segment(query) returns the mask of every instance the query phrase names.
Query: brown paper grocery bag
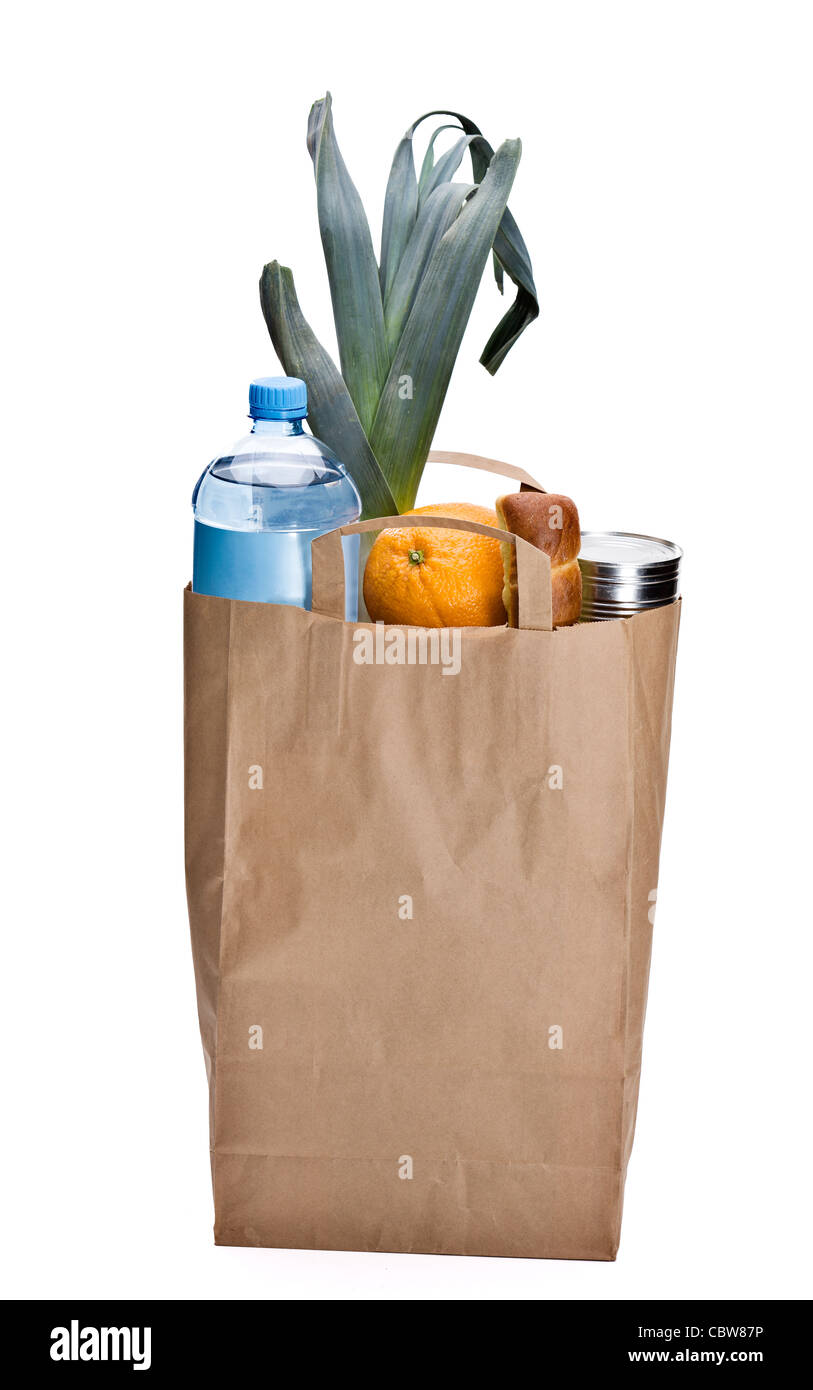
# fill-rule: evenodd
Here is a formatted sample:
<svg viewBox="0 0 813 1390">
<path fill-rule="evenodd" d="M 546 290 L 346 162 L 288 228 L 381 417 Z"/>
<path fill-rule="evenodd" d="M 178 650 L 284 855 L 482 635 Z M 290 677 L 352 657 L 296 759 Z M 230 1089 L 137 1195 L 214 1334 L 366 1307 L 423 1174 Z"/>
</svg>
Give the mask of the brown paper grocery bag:
<svg viewBox="0 0 813 1390">
<path fill-rule="evenodd" d="M 617 621 L 550 630 L 550 566 L 542 552 L 517 542 L 521 627 L 425 632 L 343 621 L 343 570 L 338 532 L 314 543 L 313 611 L 185 594 L 187 884 L 200 1020 L 209 1081 L 216 1242 L 221 1244 L 610 1260 L 618 1249 L 625 1174 L 633 1137 L 667 766 L 679 603 Z M 489 530 L 422 516 L 421 523 Z"/>
</svg>

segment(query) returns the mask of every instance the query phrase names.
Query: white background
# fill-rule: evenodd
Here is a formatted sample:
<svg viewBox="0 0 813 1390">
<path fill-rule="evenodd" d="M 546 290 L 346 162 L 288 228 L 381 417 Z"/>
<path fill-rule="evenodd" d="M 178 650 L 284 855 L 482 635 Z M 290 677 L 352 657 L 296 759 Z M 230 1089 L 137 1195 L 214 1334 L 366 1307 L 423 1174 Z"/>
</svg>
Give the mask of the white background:
<svg viewBox="0 0 813 1390">
<path fill-rule="evenodd" d="M 810 1296 L 810 800 L 811 497 L 811 5 L 692 0 L 492 6 L 151 3 L 128 7 L 78 2 L 13 7 L 3 40 L 3 559 L 7 829 L 4 839 L 2 1258 L 9 1297 L 582 1298 Z M 305 313 L 328 344 L 334 343 L 305 134 L 309 104 L 330 87 L 341 148 L 365 200 L 377 244 L 384 184 L 398 136 L 425 109 L 452 106 L 477 120 L 493 143 L 520 134 L 525 148 L 511 203 L 531 253 L 544 311 L 492 380 L 476 360 L 503 307 L 488 271 L 460 356 L 435 443 L 517 461 L 578 501 L 584 526 L 647 532 L 679 540 L 686 552 L 673 744 L 639 1114 L 619 1260 L 609 1265 L 212 1248 L 206 1088 L 196 1017 L 182 868 L 181 590 L 191 573 L 191 486 L 211 456 L 243 431 L 248 380 L 278 369 L 257 303 L 260 267 L 274 256 L 293 267 Z M 421 500 L 493 499 L 499 483 L 428 470 Z"/>
</svg>

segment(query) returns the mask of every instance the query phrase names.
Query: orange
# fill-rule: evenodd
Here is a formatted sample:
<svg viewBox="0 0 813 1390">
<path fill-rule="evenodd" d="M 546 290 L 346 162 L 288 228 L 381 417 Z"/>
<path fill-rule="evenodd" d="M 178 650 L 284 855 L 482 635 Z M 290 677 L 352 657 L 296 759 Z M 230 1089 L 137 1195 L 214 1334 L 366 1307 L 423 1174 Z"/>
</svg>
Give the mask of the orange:
<svg viewBox="0 0 813 1390">
<path fill-rule="evenodd" d="M 406 527 L 382 530 L 372 547 L 364 574 L 363 595 L 371 620 L 425 627 L 489 626 L 507 622 L 502 596 L 504 580 L 501 542 L 466 532 L 437 528 Z M 496 527 L 500 524 L 494 510 L 465 502 L 413 508 L 415 514 L 454 516 Z"/>
</svg>

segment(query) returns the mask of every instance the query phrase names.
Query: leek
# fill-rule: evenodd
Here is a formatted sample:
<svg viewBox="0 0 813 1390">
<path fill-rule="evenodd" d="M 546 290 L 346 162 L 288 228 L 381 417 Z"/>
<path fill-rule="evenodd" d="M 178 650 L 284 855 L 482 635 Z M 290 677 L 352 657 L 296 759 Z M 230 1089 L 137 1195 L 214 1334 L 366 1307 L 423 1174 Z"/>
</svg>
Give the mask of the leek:
<svg viewBox="0 0 813 1390">
<path fill-rule="evenodd" d="M 291 270 L 272 260 L 264 269 L 260 283 L 261 305 L 273 343 L 285 371 L 307 380 L 312 428 L 343 460 L 361 493 L 364 518 L 408 511 L 413 504 L 457 356 L 489 254 L 501 292 L 505 273 L 517 288 L 516 298 L 491 335 L 480 360 L 492 375 L 540 308 L 526 245 L 506 205 L 522 153 L 519 140 L 506 140 L 495 152 L 475 124 L 457 113 L 431 112 L 415 121 L 397 146 L 386 189 L 379 262 L 375 258 L 368 220 L 336 141 L 329 93 L 311 109 L 307 142 L 316 180 L 318 220 L 328 274 L 341 371 L 318 340 L 300 308 Z M 432 114 L 453 119 L 433 132 L 419 178 L 414 168 L 413 137 L 419 125 Z M 435 158 L 435 139 L 449 128 L 461 132 L 452 148 Z M 472 182 L 453 181 L 467 152 L 472 165 Z"/>
</svg>

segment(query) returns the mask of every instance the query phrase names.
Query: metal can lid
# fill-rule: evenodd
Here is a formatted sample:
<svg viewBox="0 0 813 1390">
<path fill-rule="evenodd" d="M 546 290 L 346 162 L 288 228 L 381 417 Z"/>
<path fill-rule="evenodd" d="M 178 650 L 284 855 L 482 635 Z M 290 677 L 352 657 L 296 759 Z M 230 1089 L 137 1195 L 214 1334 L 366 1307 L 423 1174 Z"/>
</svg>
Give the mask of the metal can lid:
<svg viewBox="0 0 813 1390">
<path fill-rule="evenodd" d="M 679 546 L 663 539 L 632 533 L 582 531 L 579 561 L 583 574 L 610 577 L 618 576 L 663 578 L 668 573 L 677 573 L 683 552 Z"/>
</svg>

